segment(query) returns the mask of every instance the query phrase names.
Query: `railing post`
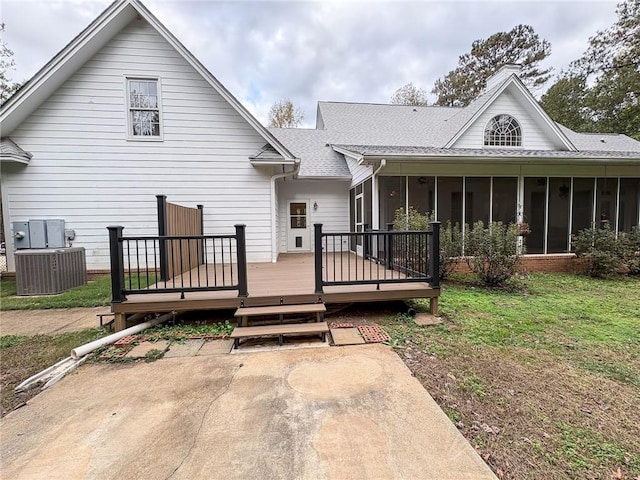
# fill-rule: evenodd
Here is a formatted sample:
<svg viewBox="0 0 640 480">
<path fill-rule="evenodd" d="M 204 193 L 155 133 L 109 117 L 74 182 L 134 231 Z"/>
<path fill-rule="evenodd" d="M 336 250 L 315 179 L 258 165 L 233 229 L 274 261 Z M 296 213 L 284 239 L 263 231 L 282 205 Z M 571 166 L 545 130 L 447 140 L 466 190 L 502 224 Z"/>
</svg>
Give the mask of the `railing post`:
<svg viewBox="0 0 640 480">
<path fill-rule="evenodd" d="M 108 226 L 109 236 L 110 255 L 111 277 L 112 299 L 112 303 L 120 303 L 127 299 L 124 294 L 124 271 L 123 248 L 121 240 L 122 236 L 123 226 Z"/>
<path fill-rule="evenodd" d="M 156 195 L 157 201 L 158 223 L 158 234 L 161 238 L 167 235 L 166 201 L 166 195 Z M 169 280 L 168 275 L 168 260 L 167 243 L 165 239 L 159 238 L 159 252 L 160 274 L 160 280 L 165 282 Z"/>
<path fill-rule="evenodd" d="M 248 297 L 247 267 L 246 248 L 246 225 L 235 224 L 237 248 L 238 287 L 238 297 Z"/>
<path fill-rule="evenodd" d="M 315 294 L 323 294 L 322 267 L 322 224 L 314 224 L 314 262 L 315 284 Z"/>
<path fill-rule="evenodd" d="M 431 230 L 432 230 L 429 248 L 429 269 L 432 277 L 431 286 L 438 289 L 440 285 L 440 271 L 439 273 L 440 265 L 440 222 L 430 222 Z"/>
<path fill-rule="evenodd" d="M 198 203 L 197 207 L 200 217 L 200 231 L 199 235 L 204 236 L 204 216 L 203 205 L 199 204 Z M 200 252 L 198 261 L 200 265 L 204 264 L 205 253 L 204 250 L 206 246 L 204 240 L 200 240 L 199 243 Z"/>
<path fill-rule="evenodd" d="M 386 243 L 385 247 L 386 253 L 386 266 L 389 270 L 392 268 L 393 258 L 393 236 L 390 234 L 386 234 Z M 387 223 L 387 231 L 389 232 L 393 231 L 393 223 Z"/>
</svg>

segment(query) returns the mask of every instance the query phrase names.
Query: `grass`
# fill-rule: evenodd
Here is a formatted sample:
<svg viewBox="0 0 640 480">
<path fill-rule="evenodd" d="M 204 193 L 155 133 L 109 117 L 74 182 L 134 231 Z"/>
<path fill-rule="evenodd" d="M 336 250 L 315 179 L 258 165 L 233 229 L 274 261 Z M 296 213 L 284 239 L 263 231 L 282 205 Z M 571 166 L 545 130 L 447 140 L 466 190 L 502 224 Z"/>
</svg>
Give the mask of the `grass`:
<svg viewBox="0 0 640 480">
<path fill-rule="evenodd" d="M 12 280 L 0 280 L 0 311 L 63 308 L 86 307 L 96 307 L 109 305 L 111 300 L 111 283 L 110 276 L 90 281 L 85 285 L 76 287 L 58 295 L 36 296 L 17 296 L 16 282 Z M 132 277 L 132 288 L 138 288 L 138 277 Z M 143 288 L 147 286 L 146 278 L 141 277 L 139 287 Z M 155 278 L 150 278 L 149 284 L 155 283 Z"/>
<path fill-rule="evenodd" d="M 477 286 L 470 277 L 462 276 L 445 283 L 440 301 L 440 312 L 445 320 L 444 325 L 422 328 L 404 318 L 390 317 L 383 321 L 392 338 L 391 344 L 416 376 L 501 479 L 561 479 L 640 478 L 640 424 L 637 420 L 640 403 L 640 278 L 596 279 L 559 274 L 535 274 L 505 289 L 497 290 Z M 426 310 L 428 302 L 415 301 L 419 309 Z"/>
<path fill-rule="evenodd" d="M 2 380 L 1 397 L 1 416 L 12 410 L 38 392 L 36 389 L 19 396 L 14 395 L 14 388 L 24 380 L 61 360 L 69 355 L 72 349 L 106 335 L 106 331 L 102 329 L 87 329 L 81 331 L 50 336 L 46 335 L 26 336 L 12 335 L 0 337 L 0 376 Z"/>
</svg>

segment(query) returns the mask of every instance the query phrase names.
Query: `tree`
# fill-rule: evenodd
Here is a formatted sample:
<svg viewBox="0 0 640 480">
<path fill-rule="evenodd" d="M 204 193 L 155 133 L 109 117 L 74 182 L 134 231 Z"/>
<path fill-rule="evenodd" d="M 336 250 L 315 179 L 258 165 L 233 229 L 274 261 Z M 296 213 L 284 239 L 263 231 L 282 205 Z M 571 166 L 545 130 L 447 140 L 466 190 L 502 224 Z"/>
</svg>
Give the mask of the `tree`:
<svg viewBox="0 0 640 480">
<path fill-rule="evenodd" d="M 628 0 L 617 5 L 618 20 L 610 28 L 598 32 L 589 39 L 589 46 L 582 56 L 571 63 L 567 72 L 563 72 L 556 82 L 542 98 L 542 105 L 553 119 L 575 130 L 623 133 L 640 140 L 640 0 Z"/>
<path fill-rule="evenodd" d="M 423 89 L 416 86 L 411 82 L 410 82 L 395 91 L 390 100 L 390 104 L 400 105 L 425 106 L 428 104 L 427 97 L 427 92 Z"/>
<path fill-rule="evenodd" d="M 460 56 L 458 62 L 458 66 L 447 74 L 443 79 L 436 80 L 432 93 L 437 95 L 436 105 L 449 106 L 465 106 L 478 96 L 486 86 L 486 80 L 501 67 L 507 64 L 519 64 L 523 66 L 519 76 L 530 88 L 540 87 L 549 80 L 552 68 L 541 69 L 538 64 L 551 54 L 551 44 L 545 40 L 541 40 L 532 27 L 527 25 L 518 25 L 508 32 L 499 32 L 492 35 L 488 38 L 474 41 L 470 52 Z"/>
<path fill-rule="evenodd" d="M 5 103 L 20 86 L 20 83 L 12 81 L 9 75 L 10 70 L 15 70 L 15 62 L 13 58 L 14 53 L 7 45 L 4 41 L 0 39 L 0 105 Z M 0 23 L 0 33 L 4 34 L 5 27 L 5 23 Z"/>
<path fill-rule="evenodd" d="M 288 98 L 274 103 L 271 108 L 269 114 L 269 127 L 284 128 L 296 128 L 300 125 L 304 117 L 303 112 L 296 108 Z"/>
<path fill-rule="evenodd" d="M 551 86 L 541 98 L 540 103 L 544 109 L 553 120 L 576 131 L 592 131 L 594 127 L 594 121 L 590 118 L 586 102 L 588 92 L 584 77 L 580 76 L 571 76 L 563 74 L 555 84 Z"/>
</svg>

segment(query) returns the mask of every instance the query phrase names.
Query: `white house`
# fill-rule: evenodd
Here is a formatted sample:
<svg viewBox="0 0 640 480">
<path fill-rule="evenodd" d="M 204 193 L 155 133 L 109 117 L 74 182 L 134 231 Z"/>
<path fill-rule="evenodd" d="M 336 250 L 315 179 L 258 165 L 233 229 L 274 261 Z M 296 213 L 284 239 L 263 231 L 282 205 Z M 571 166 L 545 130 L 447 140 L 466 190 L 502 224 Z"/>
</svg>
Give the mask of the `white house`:
<svg viewBox="0 0 640 480">
<path fill-rule="evenodd" d="M 171 202 L 205 206 L 204 229 L 209 234 L 227 234 L 237 222 L 247 224 L 247 250 L 249 262 L 276 261 L 280 253 L 312 250 L 312 224 L 323 223 L 325 231 L 355 231 L 384 228 L 398 207 L 411 205 L 423 212 L 434 210 L 439 220 L 464 224 L 480 220 L 525 221 L 530 224 L 529 254 L 561 254 L 570 251 L 570 234 L 595 222 L 608 221 L 615 230 L 629 230 L 640 221 L 640 142 L 620 134 L 578 134 L 552 121 L 517 76 L 517 67 L 507 65 L 491 78 L 484 93 L 466 108 L 425 107 L 325 102 L 318 103 L 316 129 L 266 129 L 219 82 L 138 0 L 117 0 L 1 107 L 1 185 L 9 270 L 14 270 L 11 223 L 33 219 L 64 219 L 67 228 L 75 230 L 74 246 L 86 247 L 88 269 L 109 269 L 107 224 L 125 225 L 127 235 L 157 235 L 155 194 L 167 194 Z"/>
</svg>

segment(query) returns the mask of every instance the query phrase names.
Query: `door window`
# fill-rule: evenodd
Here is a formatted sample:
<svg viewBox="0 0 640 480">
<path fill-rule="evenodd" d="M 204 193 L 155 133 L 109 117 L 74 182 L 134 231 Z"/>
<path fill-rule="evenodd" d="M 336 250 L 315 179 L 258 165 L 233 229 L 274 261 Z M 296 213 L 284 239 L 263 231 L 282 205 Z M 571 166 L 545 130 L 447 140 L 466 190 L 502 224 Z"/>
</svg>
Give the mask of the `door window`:
<svg viewBox="0 0 640 480">
<path fill-rule="evenodd" d="M 290 225 L 291 229 L 307 229 L 307 207 L 306 203 L 290 203 Z"/>
</svg>

